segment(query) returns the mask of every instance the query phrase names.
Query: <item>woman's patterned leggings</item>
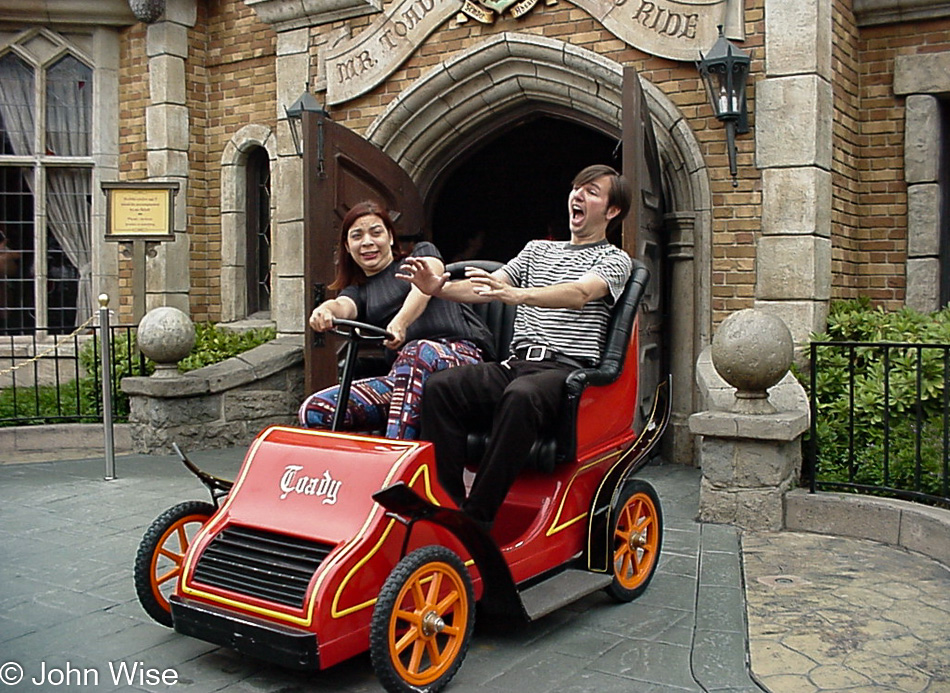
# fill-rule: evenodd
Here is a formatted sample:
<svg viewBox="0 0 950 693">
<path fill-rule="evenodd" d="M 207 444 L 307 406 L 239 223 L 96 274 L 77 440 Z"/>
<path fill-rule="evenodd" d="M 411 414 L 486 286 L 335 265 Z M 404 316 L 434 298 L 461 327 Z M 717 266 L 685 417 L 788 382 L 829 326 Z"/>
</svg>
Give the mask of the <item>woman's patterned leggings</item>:
<svg viewBox="0 0 950 693">
<path fill-rule="evenodd" d="M 343 424 L 346 429 L 368 431 L 380 429 L 385 421 L 385 437 L 413 440 L 418 437 L 421 399 L 424 384 L 429 374 L 458 365 L 482 362 L 481 350 L 467 340 L 413 340 L 403 346 L 387 376 L 362 379 L 353 382 Z M 339 386 L 332 386 L 313 394 L 304 400 L 299 410 L 299 420 L 303 426 L 311 428 L 329 428 L 337 405 Z"/>
</svg>

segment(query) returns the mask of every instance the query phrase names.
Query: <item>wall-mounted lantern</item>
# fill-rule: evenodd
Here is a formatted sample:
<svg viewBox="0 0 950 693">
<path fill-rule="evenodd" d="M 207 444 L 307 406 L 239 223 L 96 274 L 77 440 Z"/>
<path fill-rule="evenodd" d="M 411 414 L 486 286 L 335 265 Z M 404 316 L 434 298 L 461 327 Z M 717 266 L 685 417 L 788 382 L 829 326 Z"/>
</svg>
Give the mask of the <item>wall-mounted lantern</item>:
<svg viewBox="0 0 950 693">
<path fill-rule="evenodd" d="M 719 38 L 705 56 L 701 53 L 697 66 L 702 78 L 716 118 L 726 124 L 727 142 L 730 167 L 734 187 L 738 186 L 736 156 L 735 135 L 749 132 L 746 93 L 746 84 L 750 69 L 751 57 L 723 36 L 723 27 L 719 25 Z"/>
<path fill-rule="evenodd" d="M 304 91 L 289 107 L 285 106 L 285 113 L 287 117 L 295 149 L 298 156 L 303 157 L 303 115 L 304 111 L 320 113 L 324 116 L 330 115 L 309 91 L 309 82 Z"/>
</svg>

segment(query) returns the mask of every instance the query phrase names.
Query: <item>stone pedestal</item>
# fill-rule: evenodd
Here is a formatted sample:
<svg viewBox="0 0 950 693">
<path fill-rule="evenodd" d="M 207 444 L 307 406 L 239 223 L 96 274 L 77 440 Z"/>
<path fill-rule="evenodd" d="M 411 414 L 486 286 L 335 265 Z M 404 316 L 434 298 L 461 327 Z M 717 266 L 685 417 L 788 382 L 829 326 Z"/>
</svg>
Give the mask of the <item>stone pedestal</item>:
<svg viewBox="0 0 950 693">
<path fill-rule="evenodd" d="M 689 420 L 690 433 L 699 436 L 699 460 L 703 475 L 700 494 L 700 521 L 726 523 L 754 531 L 775 531 L 784 528 L 784 495 L 797 485 L 802 461 L 801 436 L 808 428 L 809 408 L 805 390 L 788 370 L 793 350 L 791 334 L 782 321 L 761 311 L 747 310 L 732 314 L 722 323 L 710 347 L 703 351 L 697 363 L 697 383 L 707 410 L 692 415 Z"/>
<path fill-rule="evenodd" d="M 797 486 L 802 461 L 800 437 L 808 427 L 807 411 L 752 415 L 721 411 L 705 411 L 693 415 L 689 421 L 691 433 L 702 436 L 699 448 L 703 475 L 700 494 L 700 521 L 731 524 L 745 529 L 759 531 L 775 531 L 783 528 L 785 493 Z"/>
</svg>

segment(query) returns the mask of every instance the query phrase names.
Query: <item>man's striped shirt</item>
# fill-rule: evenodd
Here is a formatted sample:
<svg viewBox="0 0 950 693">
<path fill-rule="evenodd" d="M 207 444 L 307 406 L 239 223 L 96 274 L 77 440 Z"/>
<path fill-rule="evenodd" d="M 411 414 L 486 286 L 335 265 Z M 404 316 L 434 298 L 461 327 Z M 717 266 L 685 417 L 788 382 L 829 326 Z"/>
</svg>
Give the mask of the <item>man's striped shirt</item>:
<svg viewBox="0 0 950 693">
<path fill-rule="evenodd" d="M 604 343 L 612 307 L 623 291 L 632 269 L 632 262 L 628 254 L 605 240 L 588 245 L 573 245 L 568 242 L 535 240 L 528 243 L 522 251 L 501 269 L 514 286 L 533 288 L 580 280 L 584 275 L 593 274 L 605 280 L 609 289 L 605 297 L 588 303 L 581 309 L 545 308 L 522 305 L 517 306 L 512 343 L 512 350 L 539 343 L 573 358 L 598 362 Z"/>
</svg>

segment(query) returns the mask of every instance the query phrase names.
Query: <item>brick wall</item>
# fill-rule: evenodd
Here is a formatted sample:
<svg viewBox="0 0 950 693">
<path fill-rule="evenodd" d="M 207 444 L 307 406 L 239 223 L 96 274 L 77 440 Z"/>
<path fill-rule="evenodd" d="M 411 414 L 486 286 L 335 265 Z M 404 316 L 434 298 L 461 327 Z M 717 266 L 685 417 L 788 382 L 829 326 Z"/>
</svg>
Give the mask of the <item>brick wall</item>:
<svg viewBox="0 0 950 693">
<path fill-rule="evenodd" d="M 223 150 L 234 134 L 247 124 L 260 124 L 276 129 L 276 32 L 269 26 L 259 21 L 256 14 L 242 2 L 209 3 L 203 23 L 205 60 L 201 66 L 203 93 L 196 96 L 203 99 L 205 116 L 204 128 L 194 123 L 195 135 L 203 138 L 198 147 L 202 155 L 200 162 L 192 159 L 192 167 L 200 168 L 201 186 L 190 195 L 195 204 L 191 243 L 192 308 L 195 320 L 220 320 L 221 235 L 220 230 L 220 169 Z"/>
<path fill-rule="evenodd" d="M 146 30 L 144 24 L 136 24 L 123 33 L 119 67 L 119 130 L 119 179 L 123 181 L 144 180 L 147 176 L 145 136 L 145 110 L 149 103 L 148 62 L 146 55 Z M 132 277 L 131 260 L 120 256 L 119 267 L 119 287 L 120 293 L 117 310 L 120 324 L 132 323 Z"/>
<path fill-rule="evenodd" d="M 893 96 L 894 61 L 896 56 L 950 50 L 950 20 L 867 28 L 861 31 L 858 42 L 862 123 L 861 128 L 861 162 L 860 235 L 856 262 L 858 269 L 855 293 L 867 295 L 891 310 L 903 305 L 907 233 L 906 223 L 907 199 L 903 171 L 904 121 L 904 99 Z"/>
<path fill-rule="evenodd" d="M 832 227 L 832 298 L 849 298 L 859 292 L 861 280 L 861 263 L 867 260 L 861 249 L 862 242 L 859 218 L 861 208 L 860 193 L 860 158 L 862 149 L 860 91 L 857 29 L 849 2 L 836 0 L 833 6 L 832 84 L 834 109 L 832 178 L 833 194 L 831 215 Z"/>
<path fill-rule="evenodd" d="M 220 165 L 223 149 L 232 136 L 244 125 L 254 123 L 276 127 L 275 102 L 276 63 L 275 58 L 276 34 L 272 28 L 258 20 L 256 14 L 239 0 L 198 4 L 196 26 L 188 31 L 189 57 L 185 64 L 191 138 L 189 150 L 189 182 L 187 199 L 176 198 L 176 205 L 185 204 L 187 208 L 187 227 L 190 238 L 191 313 L 195 321 L 220 320 L 220 268 L 221 264 L 220 203 Z M 145 26 L 137 23 L 123 34 L 120 64 L 121 137 L 120 148 L 120 179 L 130 181 L 146 179 L 145 107 L 149 104 L 148 64 Z M 122 261 L 120 271 L 121 300 L 120 315 L 125 321 L 131 321 L 131 267 L 129 261 Z"/>
</svg>

